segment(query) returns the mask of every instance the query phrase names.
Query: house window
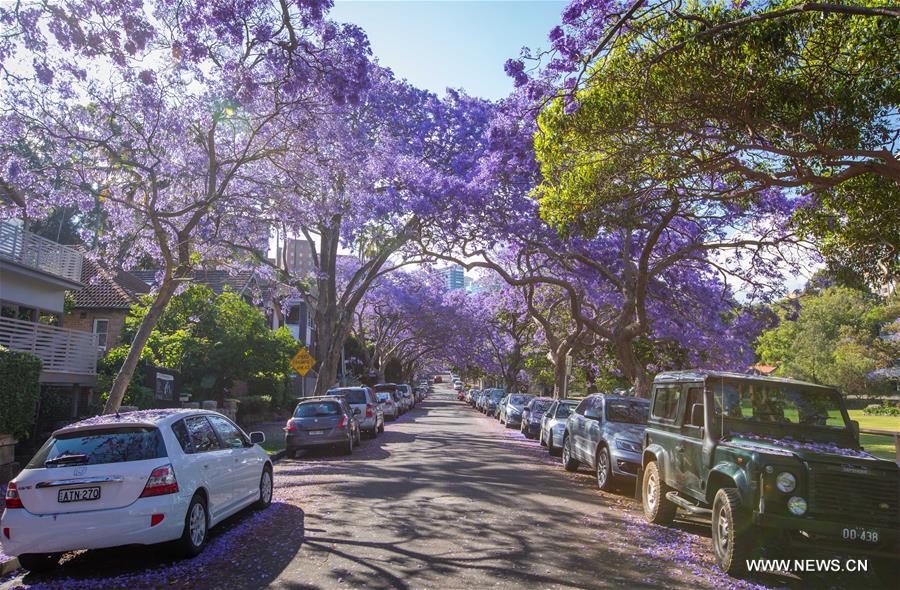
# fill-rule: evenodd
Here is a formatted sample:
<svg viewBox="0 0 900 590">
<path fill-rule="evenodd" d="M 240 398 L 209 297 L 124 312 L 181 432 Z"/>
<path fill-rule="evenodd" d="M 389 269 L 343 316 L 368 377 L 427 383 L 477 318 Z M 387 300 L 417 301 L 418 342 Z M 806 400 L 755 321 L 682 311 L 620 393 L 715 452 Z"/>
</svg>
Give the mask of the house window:
<svg viewBox="0 0 900 590">
<path fill-rule="evenodd" d="M 98 338 L 98 349 L 102 351 L 107 351 L 108 338 L 109 320 L 107 319 L 95 319 L 93 323 L 93 333 L 97 334 Z"/>
</svg>

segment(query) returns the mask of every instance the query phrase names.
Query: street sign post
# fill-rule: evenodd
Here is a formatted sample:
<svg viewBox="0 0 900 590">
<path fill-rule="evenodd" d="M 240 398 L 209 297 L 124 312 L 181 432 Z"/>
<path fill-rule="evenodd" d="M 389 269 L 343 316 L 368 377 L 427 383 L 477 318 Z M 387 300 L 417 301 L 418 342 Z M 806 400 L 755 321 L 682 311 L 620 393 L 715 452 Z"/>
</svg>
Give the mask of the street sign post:
<svg viewBox="0 0 900 590">
<path fill-rule="evenodd" d="M 303 378 L 312 369 L 316 362 L 314 358 L 309 353 L 305 347 L 303 347 L 295 354 L 290 363 L 292 367 Z"/>
</svg>

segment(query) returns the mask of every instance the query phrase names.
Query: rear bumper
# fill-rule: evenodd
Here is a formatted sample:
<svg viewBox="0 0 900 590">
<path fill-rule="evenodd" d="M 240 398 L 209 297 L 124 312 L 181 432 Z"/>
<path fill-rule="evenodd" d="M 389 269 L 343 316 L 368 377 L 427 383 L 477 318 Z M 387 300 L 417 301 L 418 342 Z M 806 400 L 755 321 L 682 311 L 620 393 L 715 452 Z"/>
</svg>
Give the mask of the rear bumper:
<svg viewBox="0 0 900 590">
<path fill-rule="evenodd" d="M 139 499 L 129 506 L 117 509 L 97 510 L 75 513 L 36 515 L 24 509 L 5 510 L 0 521 L 4 529 L 9 528 L 9 538 L 1 536 L 3 553 L 13 556 L 32 553 L 55 553 L 86 549 L 97 549 L 136 544 L 147 545 L 171 541 L 180 537 L 183 530 L 189 495 L 184 498 L 182 493 L 163 496 Z M 151 527 L 151 517 L 155 514 L 164 514 L 163 522 Z"/>
<path fill-rule="evenodd" d="M 346 443 L 348 439 L 345 433 L 341 433 L 337 435 L 313 436 L 302 435 L 298 436 L 287 436 L 285 441 L 287 450 L 293 450 L 316 447 L 328 446 L 332 446 Z"/>
</svg>

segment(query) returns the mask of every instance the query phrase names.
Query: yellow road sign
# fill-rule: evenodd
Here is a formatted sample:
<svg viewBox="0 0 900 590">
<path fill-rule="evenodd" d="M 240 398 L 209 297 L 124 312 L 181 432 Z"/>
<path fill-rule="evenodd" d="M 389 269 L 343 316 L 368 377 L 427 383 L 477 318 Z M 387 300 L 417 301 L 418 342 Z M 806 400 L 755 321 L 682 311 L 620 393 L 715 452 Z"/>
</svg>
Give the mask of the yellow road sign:
<svg viewBox="0 0 900 590">
<path fill-rule="evenodd" d="M 292 359 L 291 364 L 292 367 L 299 375 L 304 376 L 312 369 L 316 362 L 314 358 L 309 353 L 305 347 L 300 349 Z"/>
</svg>

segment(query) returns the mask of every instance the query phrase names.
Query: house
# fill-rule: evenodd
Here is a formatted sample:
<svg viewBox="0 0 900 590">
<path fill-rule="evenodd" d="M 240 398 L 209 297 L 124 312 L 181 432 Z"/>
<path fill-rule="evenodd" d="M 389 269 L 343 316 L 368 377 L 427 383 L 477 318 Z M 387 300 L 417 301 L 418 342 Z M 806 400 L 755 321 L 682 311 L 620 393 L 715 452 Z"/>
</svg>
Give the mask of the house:
<svg viewBox="0 0 900 590">
<path fill-rule="evenodd" d="M 29 232 L 21 219 L 0 221 L 0 346 L 33 354 L 41 359 L 43 368 L 39 378 L 43 389 L 50 388 L 71 396 L 71 415 L 76 416 L 89 405 L 92 388 L 96 383 L 97 335 L 62 327 L 66 290 L 77 291 L 85 287 L 81 282 L 84 257 L 80 251 Z"/>
<path fill-rule="evenodd" d="M 121 334 L 125 325 L 125 319 L 131 306 L 139 302 L 140 296 L 149 292 L 151 288 L 146 282 L 134 275 L 125 271 L 110 272 L 89 259 L 85 259 L 82 266 L 81 282 L 84 286 L 80 289 L 70 292 L 70 300 L 67 311 L 63 318 L 63 327 L 96 334 L 100 355 L 121 344 Z"/>
</svg>

